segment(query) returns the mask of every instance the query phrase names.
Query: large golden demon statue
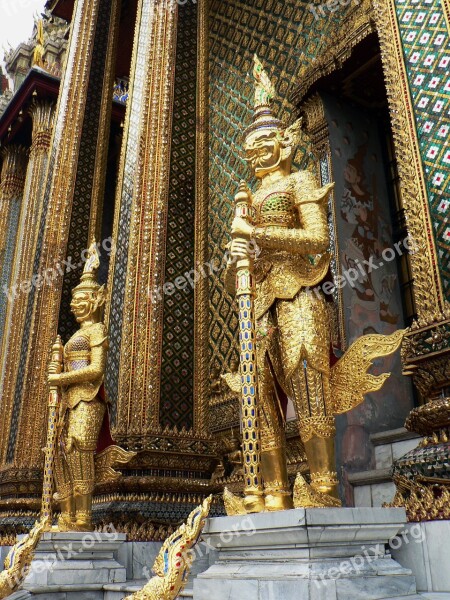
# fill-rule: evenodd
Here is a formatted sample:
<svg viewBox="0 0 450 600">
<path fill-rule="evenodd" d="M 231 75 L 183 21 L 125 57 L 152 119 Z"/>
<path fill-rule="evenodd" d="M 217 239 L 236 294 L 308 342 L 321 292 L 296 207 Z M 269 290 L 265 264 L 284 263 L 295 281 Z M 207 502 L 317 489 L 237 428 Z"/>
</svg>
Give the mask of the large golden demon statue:
<svg viewBox="0 0 450 600">
<path fill-rule="evenodd" d="M 96 273 L 100 263 L 96 245 L 94 242 L 89 250 L 81 282 L 72 292 L 71 309 L 80 327 L 58 355 L 59 337 L 53 349 L 48 378 L 50 387 L 49 432 L 47 444 L 47 455 L 51 457 L 46 475 L 53 464 L 57 492 L 55 496 L 60 505 L 61 512 L 57 526 L 60 531 L 92 531 L 92 497 L 95 484 L 113 480 L 121 476 L 112 469 L 113 465 L 126 463 L 135 455 L 111 444 L 107 406 L 103 385 L 108 345 L 108 338 L 106 328 L 102 321 L 103 308 L 105 301 L 105 286 L 98 285 Z M 58 394 L 52 406 L 52 390 Z M 103 434 L 100 444 L 106 448 L 98 447 L 101 430 Z M 47 516 L 44 499 L 43 516 Z M 44 497 L 47 483 L 44 479 Z M 56 431 L 53 437 L 53 427 Z"/>
<path fill-rule="evenodd" d="M 243 504 L 226 491 L 225 499 L 228 513 L 290 509 L 293 505 L 286 465 L 285 415 L 288 397 L 293 401 L 310 470 L 311 486 L 298 476 L 294 496 L 297 506 L 339 506 L 338 482 L 335 464 L 335 415 L 349 410 L 362 402 L 365 393 L 380 389 L 388 375 L 374 376 L 366 373 L 374 358 L 392 353 L 399 347 L 404 332 L 397 332 L 391 336 L 371 335 L 358 339 L 336 365 L 331 366 L 331 336 L 329 314 L 325 297 L 316 288 L 327 275 L 330 267 L 328 213 L 328 198 L 334 184 L 319 187 L 313 174 L 308 171 L 292 172 L 292 161 L 299 123 L 287 129 L 273 114 L 271 107 L 275 89 L 255 56 L 256 98 L 254 120 L 245 133 L 245 158 L 260 183 L 254 194 L 242 181 L 236 200 L 237 211 L 232 226 L 231 260 L 227 275 L 227 287 L 236 286 L 231 275 L 237 270 L 237 286 L 242 285 L 243 261 L 249 258 L 250 239 L 258 248 L 257 257 L 248 264 L 255 282 L 254 307 L 259 423 L 253 422 L 260 429 L 258 434 L 246 429 L 252 418 L 244 401 L 244 465 L 258 462 L 249 451 L 259 447 L 262 483 L 251 477 L 258 467 L 250 467 Z M 248 371 L 242 351 L 249 351 L 243 335 L 247 313 L 240 304 L 241 378 L 244 383 Z M 246 440 L 256 440 L 248 446 Z M 257 492 L 262 484 L 263 492 Z"/>
</svg>

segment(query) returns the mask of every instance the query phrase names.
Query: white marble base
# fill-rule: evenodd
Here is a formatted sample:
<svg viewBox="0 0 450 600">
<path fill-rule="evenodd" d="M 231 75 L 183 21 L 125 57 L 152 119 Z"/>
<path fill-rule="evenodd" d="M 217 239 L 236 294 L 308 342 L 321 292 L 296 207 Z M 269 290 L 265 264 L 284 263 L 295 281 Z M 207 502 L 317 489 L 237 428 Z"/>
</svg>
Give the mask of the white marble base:
<svg viewBox="0 0 450 600">
<path fill-rule="evenodd" d="M 447 593 L 450 600 L 450 521 L 433 521 L 420 523 L 410 523 L 403 528 L 403 535 L 400 535 L 398 544 L 391 544 L 393 557 L 404 566 L 412 570 L 416 578 L 418 590 L 425 593 Z"/>
<path fill-rule="evenodd" d="M 126 567 L 127 581 L 144 580 L 148 580 L 151 575 L 151 568 L 157 555 L 159 554 L 162 546 L 162 542 L 125 542 L 119 549 L 115 555 L 116 560 L 122 565 Z"/>
<path fill-rule="evenodd" d="M 218 562 L 194 580 L 194 600 L 284 600 L 297 598 L 307 600 L 378 600 L 404 597 L 410 600 L 417 599 L 415 579 L 411 571 L 400 566 L 385 550 L 385 545 L 403 526 L 407 518 L 403 509 L 362 508 L 358 509 L 302 509 L 237 517 L 211 518 L 206 525 L 203 538 L 218 551 Z"/>
<path fill-rule="evenodd" d="M 21 589 L 31 592 L 33 598 L 37 597 L 47 600 L 104 600 L 103 588 L 107 583 L 126 582 L 126 569 L 114 559 L 114 554 L 126 540 L 126 535 L 113 533 L 109 534 L 67 532 L 69 533 L 45 533 L 42 538 L 37 548 L 30 572 Z"/>
</svg>

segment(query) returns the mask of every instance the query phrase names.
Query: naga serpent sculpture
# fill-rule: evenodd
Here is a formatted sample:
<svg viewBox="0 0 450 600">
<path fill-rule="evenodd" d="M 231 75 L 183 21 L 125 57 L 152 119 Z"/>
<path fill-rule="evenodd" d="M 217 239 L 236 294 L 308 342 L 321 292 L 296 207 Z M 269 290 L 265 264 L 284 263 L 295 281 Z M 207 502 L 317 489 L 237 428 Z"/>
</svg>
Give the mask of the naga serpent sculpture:
<svg viewBox="0 0 450 600">
<path fill-rule="evenodd" d="M 210 510 L 212 495 L 190 514 L 186 522 L 166 540 L 152 567 L 155 575 L 143 589 L 126 598 L 125 600 L 174 600 L 185 587 L 194 558 L 191 552 L 198 542 Z"/>
<path fill-rule="evenodd" d="M 23 582 L 29 572 L 33 558 L 35 550 L 41 538 L 41 536 L 47 524 L 47 520 L 42 520 L 37 522 L 31 532 L 27 535 L 11 549 L 4 563 L 5 570 L 0 573 L 0 600 L 2 600 L 15 592 Z"/>
</svg>

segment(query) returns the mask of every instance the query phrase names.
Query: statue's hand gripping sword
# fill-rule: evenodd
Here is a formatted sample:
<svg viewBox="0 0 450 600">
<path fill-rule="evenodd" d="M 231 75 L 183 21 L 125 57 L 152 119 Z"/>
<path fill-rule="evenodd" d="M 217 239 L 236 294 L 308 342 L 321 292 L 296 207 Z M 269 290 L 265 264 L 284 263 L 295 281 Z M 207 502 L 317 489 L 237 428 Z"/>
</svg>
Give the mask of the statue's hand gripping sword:
<svg viewBox="0 0 450 600">
<path fill-rule="evenodd" d="M 57 448 L 58 434 L 58 424 L 60 408 L 60 391 L 58 386 L 50 385 L 49 389 L 48 412 L 48 425 L 46 446 L 44 450 L 45 454 L 45 459 L 43 489 L 42 499 L 41 516 L 43 519 L 47 519 L 48 525 L 51 529 L 52 511 L 52 504 L 54 481 L 54 465 Z M 58 336 L 52 348 L 52 354 L 49 369 L 49 374 L 58 374 L 62 372 L 63 368 L 63 354 L 64 348 L 60 336 Z"/>
<path fill-rule="evenodd" d="M 239 256 L 236 266 L 236 294 L 239 305 L 239 328 L 240 362 L 242 409 L 242 423 L 245 488 L 244 506 L 247 512 L 260 512 L 264 510 L 263 486 L 261 475 L 261 445 L 259 419 L 257 368 L 256 355 L 256 324 L 254 302 L 256 291 L 254 275 L 254 258 L 248 251 L 245 256 Z M 245 181 L 241 181 L 240 187 L 235 199 L 235 216 L 252 221 L 251 193 Z M 243 240 L 248 246 L 249 240 Z"/>
</svg>

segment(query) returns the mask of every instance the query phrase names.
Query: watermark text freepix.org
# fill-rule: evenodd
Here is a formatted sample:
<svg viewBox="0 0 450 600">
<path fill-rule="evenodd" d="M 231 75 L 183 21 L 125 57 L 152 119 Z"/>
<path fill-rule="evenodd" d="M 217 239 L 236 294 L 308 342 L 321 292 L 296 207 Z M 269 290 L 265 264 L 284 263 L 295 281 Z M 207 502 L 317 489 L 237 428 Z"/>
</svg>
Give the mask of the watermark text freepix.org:
<svg viewBox="0 0 450 600">
<path fill-rule="evenodd" d="M 74 263 L 72 257 L 69 257 L 65 260 L 55 261 L 54 266 L 46 269 L 44 271 L 35 274 L 28 280 L 13 284 L 12 286 L 3 285 L 2 292 L 7 296 L 9 301 L 13 301 L 19 294 L 29 294 L 33 288 L 39 289 L 46 285 L 52 285 L 54 281 L 65 274 L 76 270 L 80 268 L 85 264 L 89 257 L 89 249 L 85 248 L 81 254 L 81 261 Z M 104 251 L 108 255 L 112 253 L 114 249 L 114 243 L 111 237 L 102 240 L 104 242 L 97 242 L 97 248 L 100 254 Z"/>
<path fill-rule="evenodd" d="M 341 275 L 336 276 L 333 281 L 327 281 L 314 288 L 305 288 L 309 293 L 313 293 L 320 297 L 320 294 L 331 295 L 338 289 L 342 289 L 348 285 L 354 289 L 360 280 L 365 278 L 373 272 L 381 268 L 387 263 L 391 262 L 405 253 L 414 254 L 418 252 L 419 248 L 413 237 L 409 236 L 399 242 L 395 243 L 393 247 L 389 247 L 383 250 L 379 257 L 371 256 L 366 260 L 361 261 L 357 259 L 353 261 L 354 267 L 343 270 Z"/>
<path fill-rule="evenodd" d="M 150 292 L 150 296 L 153 302 L 160 301 L 164 295 L 172 296 L 177 290 L 186 292 L 189 288 L 193 289 L 199 280 L 215 275 L 225 268 L 227 264 L 233 263 L 238 260 L 236 256 L 231 255 L 230 251 L 226 250 L 221 260 L 217 259 L 213 259 L 205 263 L 197 263 L 196 267 L 186 272 L 178 277 L 172 282 L 167 282 L 162 285 L 154 287 Z M 251 256 L 257 256 L 260 250 L 256 243 L 252 239 L 247 243 L 248 254 Z"/>
<path fill-rule="evenodd" d="M 319 4 L 309 3 L 308 8 L 313 14 L 316 20 L 323 18 L 331 14 L 336 12 L 342 8 L 344 8 L 351 4 L 354 5 L 359 5 L 361 2 L 361 0 L 327 0 L 329 1 Z"/>
<path fill-rule="evenodd" d="M 361 546 L 361 553 L 347 559 L 343 561 L 336 566 L 321 572 L 315 582 L 316 587 L 324 585 L 327 580 L 336 580 L 342 577 L 360 575 L 365 571 L 370 570 L 370 564 L 379 559 L 383 559 L 386 554 L 386 549 L 384 544 L 379 543 L 368 548 L 365 546 Z M 412 543 L 421 544 L 426 540 L 420 523 L 417 523 L 411 527 L 400 532 L 388 541 L 388 550 L 397 550 L 401 547 Z"/>
</svg>

